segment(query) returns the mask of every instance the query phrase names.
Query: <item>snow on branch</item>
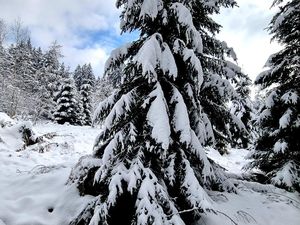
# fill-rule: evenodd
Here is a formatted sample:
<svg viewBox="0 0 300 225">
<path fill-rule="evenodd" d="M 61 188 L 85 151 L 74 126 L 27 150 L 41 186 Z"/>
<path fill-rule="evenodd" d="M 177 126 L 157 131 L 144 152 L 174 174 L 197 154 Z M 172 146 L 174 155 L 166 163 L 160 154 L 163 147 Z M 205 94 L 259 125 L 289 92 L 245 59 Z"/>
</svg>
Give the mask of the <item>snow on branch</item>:
<svg viewBox="0 0 300 225">
<path fill-rule="evenodd" d="M 121 96 L 121 98 L 116 102 L 115 103 L 109 114 L 107 116 L 104 123 L 104 129 L 107 130 L 111 129 L 112 126 L 119 121 L 120 118 L 130 111 L 133 100 L 133 96 L 135 93 L 135 89 L 134 89 L 129 92 Z"/>
<path fill-rule="evenodd" d="M 140 8 L 140 13 L 139 17 L 141 20 L 145 20 L 146 18 L 150 18 L 152 21 L 155 20 L 160 10 L 161 11 L 163 8 L 163 1 L 161 0 L 145 0 L 141 2 L 143 3 L 142 4 Z"/>
<path fill-rule="evenodd" d="M 151 134 L 152 138 L 162 145 L 162 149 L 166 150 L 169 148 L 171 131 L 170 126 L 168 113 L 168 109 L 164 95 L 163 91 L 160 84 L 158 83 L 157 83 L 155 88 L 149 95 L 148 101 L 152 98 L 156 98 L 150 103 L 150 107 L 149 110 L 147 114 L 147 120 L 148 124 L 152 127 L 152 131 Z"/>
<path fill-rule="evenodd" d="M 147 77 L 149 81 L 157 81 L 157 69 L 161 69 L 164 75 L 174 79 L 177 77 L 177 66 L 173 55 L 167 43 L 163 42 L 162 36 L 158 33 L 155 33 L 149 38 L 145 41 L 143 45 L 134 58 L 135 63 L 142 68 L 142 72 L 143 76 Z"/>
<path fill-rule="evenodd" d="M 109 58 L 107 60 L 105 64 L 105 68 L 104 70 L 106 74 L 110 69 L 114 67 L 118 64 L 120 64 L 127 58 L 128 54 L 128 53 L 130 49 L 134 44 L 134 42 L 132 43 L 128 43 L 123 46 L 112 51 Z"/>
<path fill-rule="evenodd" d="M 157 75 L 156 71 L 155 71 L 161 60 L 161 52 L 160 42 L 162 42 L 162 38 L 160 34 L 157 33 L 153 35 L 147 40 L 145 42 L 136 55 L 134 61 L 138 64 L 136 65 L 141 66 L 142 70 L 142 74 L 147 77 L 151 81 L 153 81 L 157 79 Z"/>
<path fill-rule="evenodd" d="M 192 143 L 191 142 L 191 130 L 189 117 L 187 108 L 183 98 L 178 89 L 174 86 L 173 87 L 173 95 L 171 99 L 171 104 L 175 104 L 175 109 L 173 118 L 172 123 L 176 132 L 180 132 L 180 142 L 188 144 Z"/>
<path fill-rule="evenodd" d="M 175 4 L 174 2 L 170 8 L 173 12 L 177 18 L 179 25 L 177 25 L 187 30 L 185 31 L 187 43 L 192 45 L 194 50 L 198 53 L 202 53 L 203 51 L 203 46 L 201 34 L 199 32 L 195 27 L 193 23 L 193 19 L 190 10 L 182 3 L 176 2 Z M 177 28 L 180 29 L 180 27 Z"/>
<path fill-rule="evenodd" d="M 194 173 L 194 171 L 191 166 L 189 161 L 187 160 L 183 160 L 183 165 L 182 165 L 185 171 L 184 181 L 183 182 L 182 187 L 182 191 L 184 195 L 186 195 L 192 207 L 198 207 L 202 209 L 204 211 L 208 211 L 212 209 L 212 201 L 200 184 Z"/>
<path fill-rule="evenodd" d="M 105 115 L 107 115 L 118 99 L 118 97 L 119 93 L 116 91 L 113 93 L 107 98 L 101 102 L 100 102 L 93 115 L 92 122 L 93 120 L 93 124 L 96 124 L 100 122 L 104 119 Z"/>
</svg>

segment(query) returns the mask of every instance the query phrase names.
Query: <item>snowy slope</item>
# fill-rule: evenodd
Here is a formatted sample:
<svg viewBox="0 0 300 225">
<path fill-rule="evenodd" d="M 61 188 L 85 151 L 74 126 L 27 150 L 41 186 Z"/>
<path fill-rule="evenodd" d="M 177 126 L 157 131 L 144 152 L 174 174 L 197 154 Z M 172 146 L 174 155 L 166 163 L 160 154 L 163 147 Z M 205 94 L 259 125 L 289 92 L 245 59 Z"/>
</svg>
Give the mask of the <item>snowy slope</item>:
<svg viewBox="0 0 300 225">
<path fill-rule="evenodd" d="M 47 134 L 43 146 L 44 152 L 39 152 L 37 145 L 29 147 L 22 151 L 17 151 L 22 143 L 19 136 L 12 132 L 12 128 L 0 128 L 0 135 L 2 142 L 0 140 L 0 225 L 65 225 L 83 208 L 90 198 L 89 196 L 80 197 L 76 187 L 66 184 L 70 172 L 80 156 L 92 153 L 92 145 L 100 129 L 95 128 L 43 123 L 33 127 L 38 137 Z M 299 194 L 286 192 L 272 186 L 260 185 L 253 183 L 246 182 L 238 187 L 238 194 L 220 193 L 216 192 L 210 193 L 211 197 L 215 201 L 214 206 L 217 214 L 209 213 L 202 217 L 198 224 L 215 225 L 221 224 L 226 225 L 234 224 L 245 225 L 300 225 L 300 201 Z M 246 150 L 232 149 L 227 156 L 220 156 L 218 152 L 211 149 L 208 152 L 208 156 L 233 173 L 240 175 L 242 166 L 246 163 L 244 157 L 248 153 Z M 266 192 L 254 191 L 247 187 L 253 187 Z"/>
<path fill-rule="evenodd" d="M 5 143 L 0 143 L 0 224 L 11 225 L 60 225 L 67 224 L 72 217 L 76 215 L 89 199 L 89 197 L 79 197 L 76 187 L 65 185 L 71 170 L 81 155 L 90 154 L 92 151 L 93 142 L 100 130 L 87 127 L 63 126 L 49 123 L 47 124 L 40 124 L 34 127 L 38 136 L 49 133 L 58 135 L 48 140 L 47 151 L 43 153 L 36 152 L 36 146 L 30 147 L 23 151 L 16 152 L 20 145 L 20 139 L 16 138 L 13 140 L 8 128 L 6 129 L 0 128 L 0 135 Z"/>
</svg>

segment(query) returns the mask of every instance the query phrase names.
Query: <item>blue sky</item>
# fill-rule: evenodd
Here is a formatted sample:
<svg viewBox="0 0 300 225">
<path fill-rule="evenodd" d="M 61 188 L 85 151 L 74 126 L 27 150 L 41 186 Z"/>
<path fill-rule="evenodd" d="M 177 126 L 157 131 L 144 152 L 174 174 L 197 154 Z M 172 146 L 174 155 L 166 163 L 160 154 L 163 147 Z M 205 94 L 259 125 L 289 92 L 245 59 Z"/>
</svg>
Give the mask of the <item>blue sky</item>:
<svg viewBox="0 0 300 225">
<path fill-rule="evenodd" d="M 20 18 L 25 26 L 29 27 L 31 31 L 32 40 L 36 46 L 41 46 L 45 49 L 56 39 L 63 47 L 64 61 L 73 69 L 76 65 L 91 62 L 96 74 L 100 76 L 103 72 L 104 64 L 111 50 L 135 38 L 136 34 L 126 34 L 120 37 L 119 22 L 119 12 L 115 7 L 115 0 L 0 0 L 0 18 L 4 19 L 7 23 L 12 23 L 15 19 Z M 278 50 L 279 46 L 275 43 L 270 43 L 270 37 L 265 29 L 268 24 L 275 10 L 269 10 L 272 0 L 236 0 L 240 7 L 228 10 L 223 10 L 221 14 L 214 18 L 224 27 L 218 37 L 226 42 L 235 49 L 239 60 L 239 65 L 243 68 L 244 72 L 248 73 L 253 80 L 260 71 L 261 71 L 266 60 L 270 54 Z"/>
</svg>

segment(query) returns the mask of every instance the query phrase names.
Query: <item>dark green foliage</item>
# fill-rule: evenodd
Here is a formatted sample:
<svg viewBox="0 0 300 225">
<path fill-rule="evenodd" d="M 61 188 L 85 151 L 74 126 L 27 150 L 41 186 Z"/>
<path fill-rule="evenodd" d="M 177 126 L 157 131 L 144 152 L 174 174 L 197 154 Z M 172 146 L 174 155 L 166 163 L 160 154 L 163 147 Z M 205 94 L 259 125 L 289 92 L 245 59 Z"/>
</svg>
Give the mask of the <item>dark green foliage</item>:
<svg viewBox="0 0 300 225">
<path fill-rule="evenodd" d="M 82 124 L 85 125 L 90 125 L 92 124 L 91 115 L 91 85 L 87 83 L 81 85 L 80 93 L 82 108 Z"/>
<path fill-rule="evenodd" d="M 261 108 L 258 123 L 260 130 L 259 137 L 256 143 L 254 152 L 252 156 L 255 160 L 248 166 L 252 168 L 256 167 L 260 169 L 269 177 L 269 181 L 278 186 L 283 187 L 289 190 L 300 190 L 300 99 L 300 57 L 300 40 L 299 36 L 300 28 L 300 1 L 296 0 L 291 0 L 280 6 L 278 13 L 276 13 L 268 27 L 273 39 L 278 41 L 283 45 L 283 49 L 271 56 L 266 64 L 269 68 L 258 76 L 255 83 L 263 88 L 266 92 L 266 97 L 265 102 Z M 274 1 L 274 6 L 281 3 L 283 1 Z"/>
<path fill-rule="evenodd" d="M 74 125 L 74 124 L 78 124 L 78 101 L 76 101 L 75 96 L 75 86 L 71 78 L 65 78 L 62 82 L 62 83 L 58 92 L 56 96 L 56 108 L 54 114 L 54 118 L 57 123 L 61 124 L 68 123 Z"/>
</svg>

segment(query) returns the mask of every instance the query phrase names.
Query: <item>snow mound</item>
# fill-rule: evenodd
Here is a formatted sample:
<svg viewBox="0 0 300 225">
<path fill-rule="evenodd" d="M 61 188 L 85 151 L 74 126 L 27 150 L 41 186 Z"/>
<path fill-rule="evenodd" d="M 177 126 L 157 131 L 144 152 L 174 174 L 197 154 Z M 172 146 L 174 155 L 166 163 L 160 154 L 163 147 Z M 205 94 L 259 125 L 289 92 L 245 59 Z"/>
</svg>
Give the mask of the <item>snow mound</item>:
<svg viewBox="0 0 300 225">
<path fill-rule="evenodd" d="M 16 151 L 23 143 L 18 130 L 25 123 L 21 123 L 10 127 L 5 128 L 0 128 L 0 136 L 6 141 L 0 143 L 0 225 L 67 225 L 82 209 L 90 200 L 90 196 L 80 197 L 77 188 L 73 185 L 66 185 L 66 183 L 72 168 L 78 160 L 80 156 L 92 153 L 93 142 L 100 130 L 88 127 L 79 127 L 67 125 L 59 125 L 50 123 L 46 124 L 39 124 L 33 127 L 37 136 L 43 136 L 44 140 L 42 145 L 49 145 L 48 149 L 42 152 L 37 151 L 40 143 L 35 144 L 25 148 L 21 151 Z"/>
<path fill-rule="evenodd" d="M 13 120 L 5 113 L 4 112 L 0 112 L 0 127 L 5 127 L 5 126 L 13 124 Z"/>
</svg>

